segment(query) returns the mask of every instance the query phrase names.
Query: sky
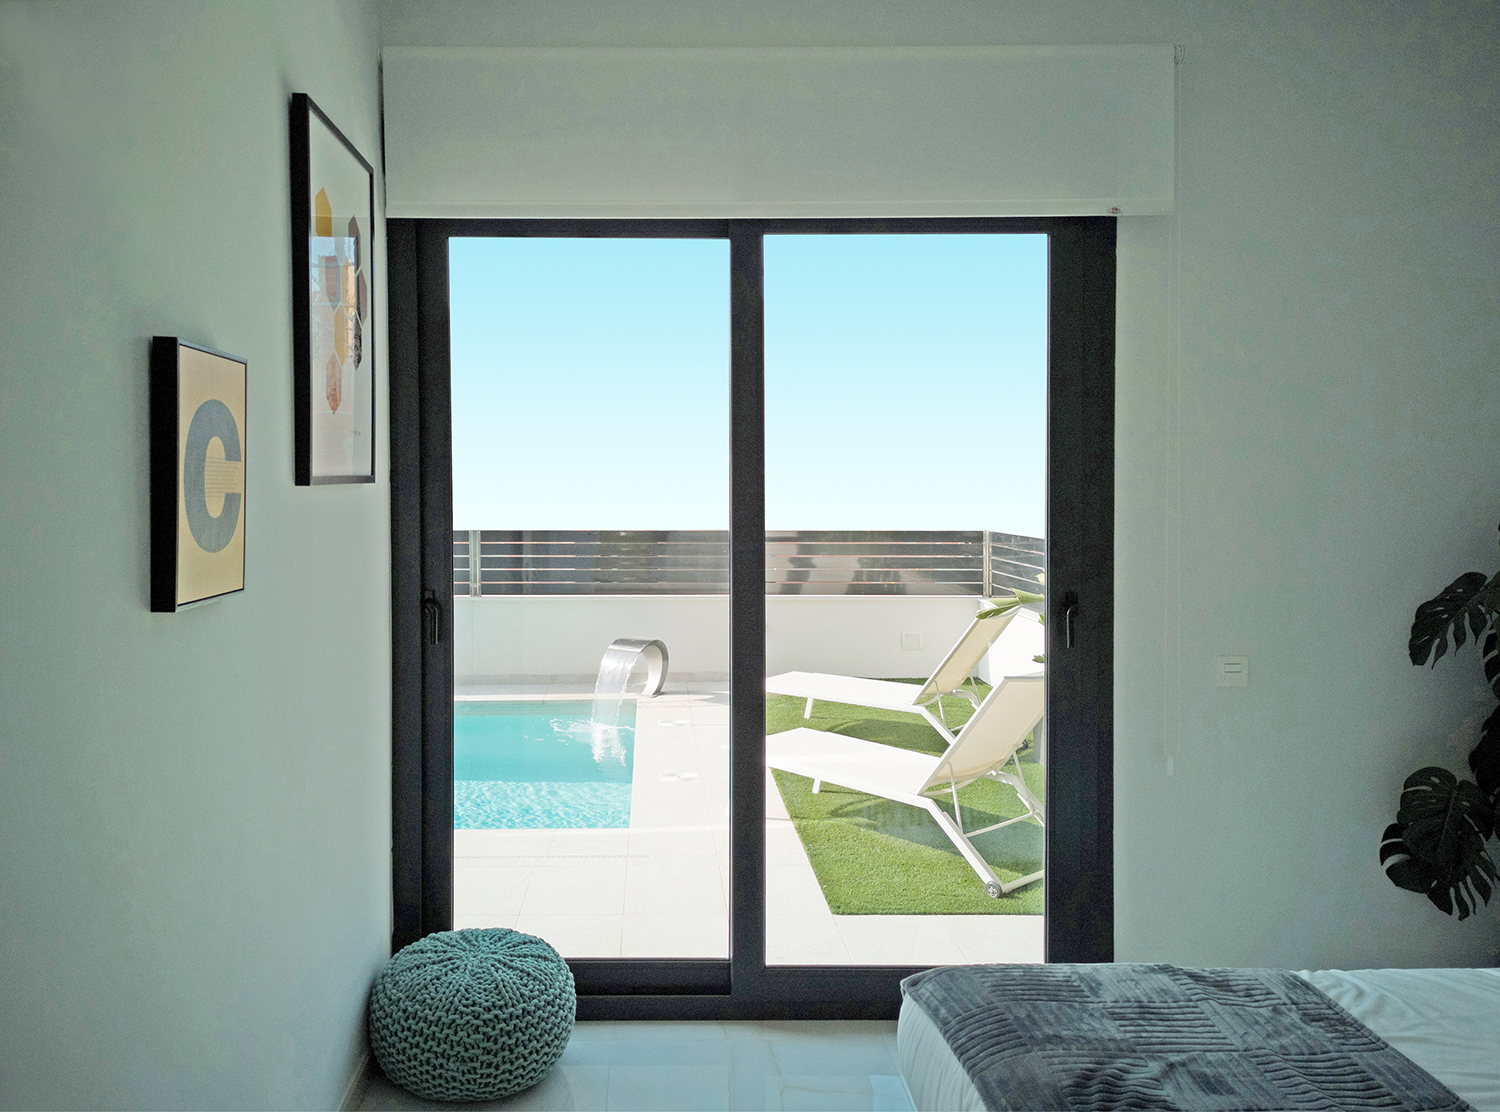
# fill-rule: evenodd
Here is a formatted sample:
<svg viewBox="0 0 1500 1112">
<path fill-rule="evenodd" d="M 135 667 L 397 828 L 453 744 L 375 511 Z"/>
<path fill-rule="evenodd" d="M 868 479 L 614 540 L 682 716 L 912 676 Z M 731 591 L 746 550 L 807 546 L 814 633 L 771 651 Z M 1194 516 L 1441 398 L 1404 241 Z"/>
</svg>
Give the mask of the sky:
<svg viewBox="0 0 1500 1112">
<path fill-rule="evenodd" d="M 1044 235 L 766 236 L 765 255 L 767 529 L 982 529 L 1043 536 L 1045 471 L 1046 241 Z M 455 529 L 726 529 L 728 524 L 729 251 L 726 241 L 489 238 L 450 240 Z"/>
</svg>

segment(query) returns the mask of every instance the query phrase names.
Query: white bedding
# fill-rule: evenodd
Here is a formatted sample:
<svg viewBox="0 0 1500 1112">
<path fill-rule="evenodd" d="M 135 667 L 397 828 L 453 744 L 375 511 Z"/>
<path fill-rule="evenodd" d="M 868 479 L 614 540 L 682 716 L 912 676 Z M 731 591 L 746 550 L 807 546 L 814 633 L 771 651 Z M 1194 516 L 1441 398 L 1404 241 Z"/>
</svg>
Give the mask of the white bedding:
<svg viewBox="0 0 1500 1112">
<path fill-rule="evenodd" d="M 1480 1112 L 1500 1112 L 1500 969 L 1348 970 L 1303 971 L 1299 974 Z M 898 1023 L 898 1054 L 907 1083 L 918 1110 L 982 1112 L 985 1104 L 936 1027 L 921 1008 L 904 999 Z"/>
<path fill-rule="evenodd" d="M 1349 971 L 1303 971 L 1299 974 L 1476 1109 L 1486 1112 L 1500 1111 L 1500 969 L 1392 969 Z"/>
</svg>

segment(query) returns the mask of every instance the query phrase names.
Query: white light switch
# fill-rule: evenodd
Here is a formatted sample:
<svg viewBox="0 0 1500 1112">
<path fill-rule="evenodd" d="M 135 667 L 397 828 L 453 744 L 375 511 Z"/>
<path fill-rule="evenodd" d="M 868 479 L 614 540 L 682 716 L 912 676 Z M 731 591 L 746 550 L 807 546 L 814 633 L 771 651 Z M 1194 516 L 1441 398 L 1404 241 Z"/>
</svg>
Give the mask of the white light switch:
<svg viewBox="0 0 1500 1112">
<path fill-rule="evenodd" d="M 923 646 L 922 633 L 903 633 L 901 639 L 902 650 L 911 651 L 920 651 Z"/>
<path fill-rule="evenodd" d="M 1248 656 L 1243 656 L 1217 657 L 1215 674 L 1217 687 L 1239 687 L 1248 685 Z"/>
</svg>

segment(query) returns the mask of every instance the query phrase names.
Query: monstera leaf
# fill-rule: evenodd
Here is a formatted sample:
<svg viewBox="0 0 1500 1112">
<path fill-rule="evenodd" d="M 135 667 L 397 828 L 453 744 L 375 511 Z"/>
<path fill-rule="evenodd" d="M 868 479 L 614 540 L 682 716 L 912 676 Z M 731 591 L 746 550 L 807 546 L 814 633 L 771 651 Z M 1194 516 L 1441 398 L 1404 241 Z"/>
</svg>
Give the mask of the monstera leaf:
<svg viewBox="0 0 1500 1112">
<path fill-rule="evenodd" d="M 1401 888 L 1424 894 L 1443 912 L 1464 920 L 1481 901 L 1488 903 L 1492 881 L 1500 880 L 1494 863 L 1485 848 L 1485 841 L 1494 828 L 1494 810 L 1479 788 L 1471 781 L 1461 781 L 1445 768 L 1430 766 L 1413 773 L 1404 783 L 1397 820 L 1385 830 L 1379 858 L 1391 880 Z"/>
<path fill-rule="evenodd" d="M 1500 707 L 1486 719 L 1481 729 L 1481 740 L 1469 756 L 1469 765 L 1475 776 L 1479 790 L 1490 804 L 1494 813 L 1495 835 L 1500 838 Z"/>
<path fill-rule="evenodd" d="M 1482 658 L 1484 671 L 1486 679 L 1497 698 L 1500 698 L 1500 634 L 1493 626 L 1485 639 L 1482 649 Z"/>
<path fill-rule="evenodd" d="M 1469 572 L 1455 580 L 1437 596 L 1417 607 L 1409 642 L 1409 655 L 1412 663 L 1419 666 L 1427 661 L 1430 653 L 1434 665 L 1448 651 L 1448 637 L 1451 628 L 1455 649 L 1462 647 L 1466 639 L 1465 625 L 1477 640 L 1490 621 L 1490 613 L 1486 608 L 1488 580 L 1483 573 Z"/>
</svg>

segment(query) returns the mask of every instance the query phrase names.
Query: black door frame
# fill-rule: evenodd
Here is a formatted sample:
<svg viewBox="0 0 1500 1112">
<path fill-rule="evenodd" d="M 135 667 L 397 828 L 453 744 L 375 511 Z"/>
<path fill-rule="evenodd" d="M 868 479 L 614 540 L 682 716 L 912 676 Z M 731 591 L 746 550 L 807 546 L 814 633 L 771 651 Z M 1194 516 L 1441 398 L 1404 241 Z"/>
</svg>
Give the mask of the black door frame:
<svg viewBox="0 0 1500 1112">
<path fill-rule="evenodd" d="M 919 967 L 765 965 L 764 794 L 764 447 L 762 237 L 769 234 L 1046 234 L 1049 238 L 1047 574 L 1046 961 L 1113 961 L 1113 646 L 1115 222 L 1111 217 L 684 220 L 387 220 L 391 395 L 393 717 L 393 950 L 452 924 L 452 478 L 447 245 L 450 237 L 716 238 L 729 242 L 731 282 L 731 523 L 731 959 L 571 959 L 579 996 L 578 1018 L 890 1018 L 899 1010 L 898 981 Z"/>
</svg>

